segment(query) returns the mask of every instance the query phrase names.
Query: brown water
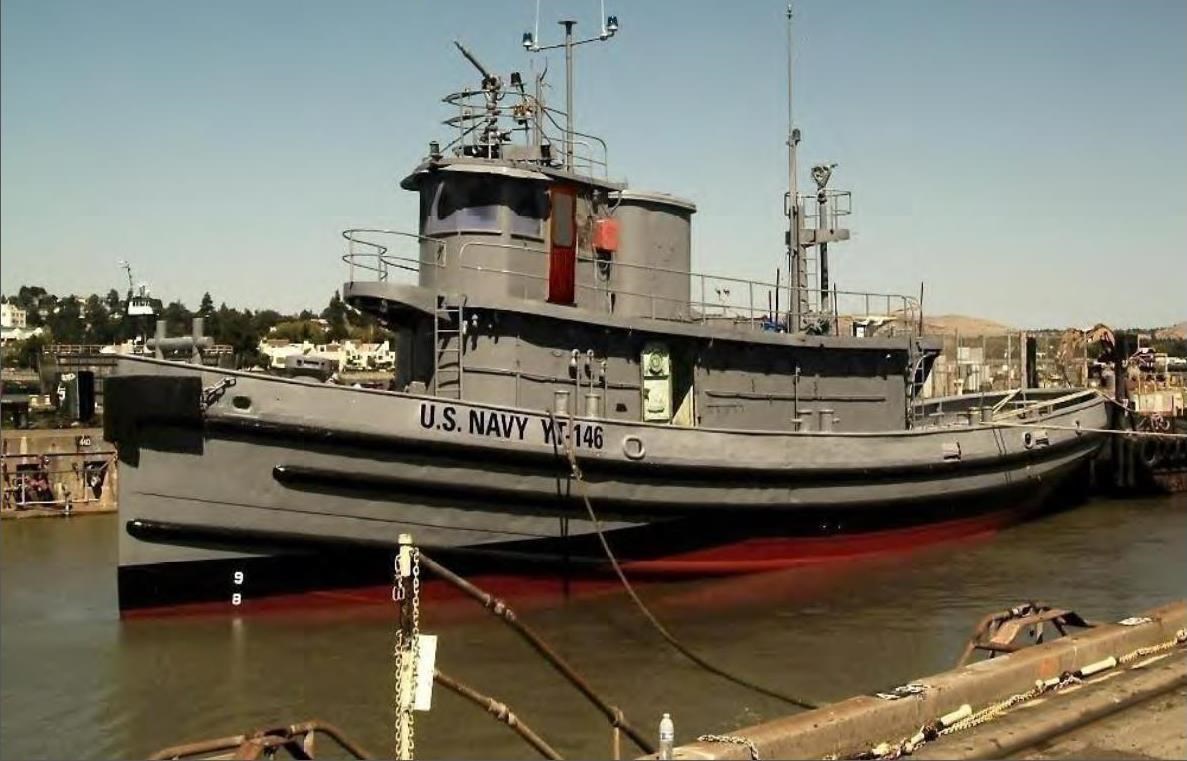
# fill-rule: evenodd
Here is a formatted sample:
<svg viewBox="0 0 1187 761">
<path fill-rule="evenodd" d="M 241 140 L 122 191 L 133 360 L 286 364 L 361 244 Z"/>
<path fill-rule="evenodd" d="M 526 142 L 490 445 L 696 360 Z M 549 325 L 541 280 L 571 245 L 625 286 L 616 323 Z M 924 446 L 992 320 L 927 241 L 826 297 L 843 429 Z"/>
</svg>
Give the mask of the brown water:
<svg viewBox="0 0 1187 761">
<path fill-rule="evenodd" d="M 375 753 L 390 755 L 392 615 L 386 606 L 252 615 L 120 621 L 116 614 L 114 579 L 116 519 L 107 516 L 6 522 L 0 530 L 0 756 L 7 758 L 136 758 L 170 744 L 318 717 L 336 723 Z M 640 592 L 679 637 L 724 665 L 790 692 L 825 701 L 889 686 L 951 666 L 972 626 L 983 613 L 1033 598 L 1074 608 L 1090 618 L 1115 619 L 1187 594 L 1187 496 L 1169 498 L 1099 501 L 979 540 L 831 567 L 729 579 L 641 586 Z M 653 732 L 662 711 L 673 713 L 679 742 L 702 732 L 724 731 L 789 712 L 787 707 L 704 673 L 667 648 L 617 590 L 528 608 L 524 616 L 640 726 Z M 459 603 L 425 604 L 422 629 L 440 635 L 438 667 L 503 700 L 567 757 L 607 757 L 611 738 L 599 714 L 499 622 Z M 535 755 L 513 733 L 470 704 L 437 688 L 431 713 L 417 715 L 417 750 L 420 757 L 515 758 Z"/>
</svg>

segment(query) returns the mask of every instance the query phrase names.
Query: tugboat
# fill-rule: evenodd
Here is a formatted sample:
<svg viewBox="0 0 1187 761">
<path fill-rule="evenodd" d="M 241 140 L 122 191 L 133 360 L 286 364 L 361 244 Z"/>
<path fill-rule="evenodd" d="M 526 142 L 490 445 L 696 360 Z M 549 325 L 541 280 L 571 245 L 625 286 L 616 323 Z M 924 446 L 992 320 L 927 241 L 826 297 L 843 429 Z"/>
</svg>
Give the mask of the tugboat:
<svg viewBox="0 0 1187 761">
<path fill-rule="evenodd" d="M 827 246 L 849 238 L 850 193 L 829 188 L 833 164 L 813 166 L 814 193 L 797 192 L 799 131 L 788 125 L 787 274 L 770 283 L 696 273 L 690 266 L 692 201 L 610 180 L 604 141 L 574 129 L 571 104 L 573 46 L 615 35 L 618 20 L 610 16 L 597 38 L 574 40 L 572 20 L 564 24 L 569 107 L 561 112 L 546 101 L 544 75 L 497 77 L 458 44 L 480 75 L 479 85 L 447 95 L 449 142 L 430 141 L 426 157 L 400 184 L 421 199 L 417 230 L 347 229 L 343 299 L 393 331 L 397 361 L 390 390 L 373 390 L 225 370 L 146 357 L 122 357 L 106 388 L 107 434 L 121 457 L 119 592 L 121 611 L 204 600 L 249 605 L 269 595 L 390 581 L 390 551 L 401 532 L 457 567 L 549 575 L 602 572 L 608 567 L 581 496 L 587 496 L 625 569 L 635 575 L 718 574 L 760 571 L 989 529 L 1035 510 L 1095 455 L 1106 421 L 1103 398 L 1093 392 L 1038 390 L 924 401 L 916 399 L 942 344 L 921 334 L 920 301 L 906 295 L 840 292 L 828 281 Z M 529 33 L 524 47 L 544 51 Z"/>
</svg>

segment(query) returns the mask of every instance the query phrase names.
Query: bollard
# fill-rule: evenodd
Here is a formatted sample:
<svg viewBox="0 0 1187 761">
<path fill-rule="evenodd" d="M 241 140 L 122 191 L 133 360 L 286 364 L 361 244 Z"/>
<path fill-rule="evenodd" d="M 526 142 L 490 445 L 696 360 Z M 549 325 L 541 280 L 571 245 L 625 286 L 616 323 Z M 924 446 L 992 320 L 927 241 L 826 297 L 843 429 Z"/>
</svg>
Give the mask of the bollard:
<svg viewBox="0 0 1187 761">
<path fill-rule="evenodd" d="M 167 325 L 165 319 L 160 319 L 156 322 L 155 329 L 155 337 L 156 339 L 154 355 L 156 359 L 164 359 L 162 344 L 166 336 Z"/>
<path fill-rule="evenodd" d="M 204 318 L 200 316 L 192 318 L 192 332 L 193 344 L 191 352 L 191 363 L 196 364 L 202 364 L 202 357 L 200 348 L 204 334 Z"/>
</svg>

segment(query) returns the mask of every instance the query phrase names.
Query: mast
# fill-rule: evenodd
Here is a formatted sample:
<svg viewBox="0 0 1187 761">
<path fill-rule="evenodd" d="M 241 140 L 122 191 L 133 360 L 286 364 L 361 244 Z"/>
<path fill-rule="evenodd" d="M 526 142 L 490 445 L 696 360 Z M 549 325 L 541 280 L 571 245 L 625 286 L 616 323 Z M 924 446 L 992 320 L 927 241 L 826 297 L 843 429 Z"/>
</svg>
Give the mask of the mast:
<svg viewBox="0 0 1187 761">
<path fill-rule="evenodd" d="M 785 212 L 788 216 L 787 251 L 789 276 L 788 333 L 800 330 L 803 309 L 804 283 L 800 241 L 800 212 L 798 200 L 797 173 L 797 145 L 800 139 L 799 130 L 794 127 L 793 110 L 793 9 L 789 2 L 786 13 L 787 23 L 787 67 L 788 151 L 788 192 Z"/>
<path fill-rule="evenodd" d="M 573 171 L 574 138 L 573 87 L 573 39 L 572 30 L 577 22 L 573 20 L 563 20 L 559 22 L 565 29 L 565 38 L 564 42 L 566 75 L 566 117 L 565 140 L 566 169 Z"/>
<path fill-rule="evenodd" d="M 543 46 L 538 44 L 537 36 L 539 24 L 539 4 L 537 4 L 536 33 L 524 32 L 522 44 L 526 51 L 536 53 L 561 48 L 565 51 L 566 81 L 566 113 L 564 149 L 565 168 L 574 171 L 575 136 L 573 112 L 573 48 L 578 45 L 608 40 L 616 34 L 619 28 L 617 16 L 606 16 L 599 35 L 578 41 L 573 39 L 573 27 L 577 24 L 577 20 L 563 20 L 558 22 L 565 30 L 564 42 L 553 45 Z"/>
</svg>

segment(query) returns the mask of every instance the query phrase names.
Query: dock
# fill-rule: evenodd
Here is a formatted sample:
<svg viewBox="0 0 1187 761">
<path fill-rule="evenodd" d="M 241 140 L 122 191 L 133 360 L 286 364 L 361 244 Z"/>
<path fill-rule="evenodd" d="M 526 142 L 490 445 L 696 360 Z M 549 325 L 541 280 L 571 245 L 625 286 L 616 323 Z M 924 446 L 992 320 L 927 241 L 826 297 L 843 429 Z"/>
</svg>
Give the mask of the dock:
<svg viewBox="0 0 1187 761">
<path fill-rule="evenodd" d="M 697 741 L 674 748 L 674 759 L 822 758 L 832 759 L 953 758 L 1032 758 L 1113 757 L 1181 758 L 1187 756 L 1187 601 L 1178 601 L 1116 623 L 1095 625 L 1060 638 L 976 662 L 868 695 L 856 696 L 828 706 L 733 731 L 727 735 L 700 735 Z"/>
<path fill-rule="evenodd" d="M 0 470 L 2 474 L 2 500 L 0 504 L 0 519 L 77 515 L 115 512 L 118 504 L 118 464 L 114 446 L 104 440 L 101 428 L 6 430 L 0 440 Z"/>
</svg>

